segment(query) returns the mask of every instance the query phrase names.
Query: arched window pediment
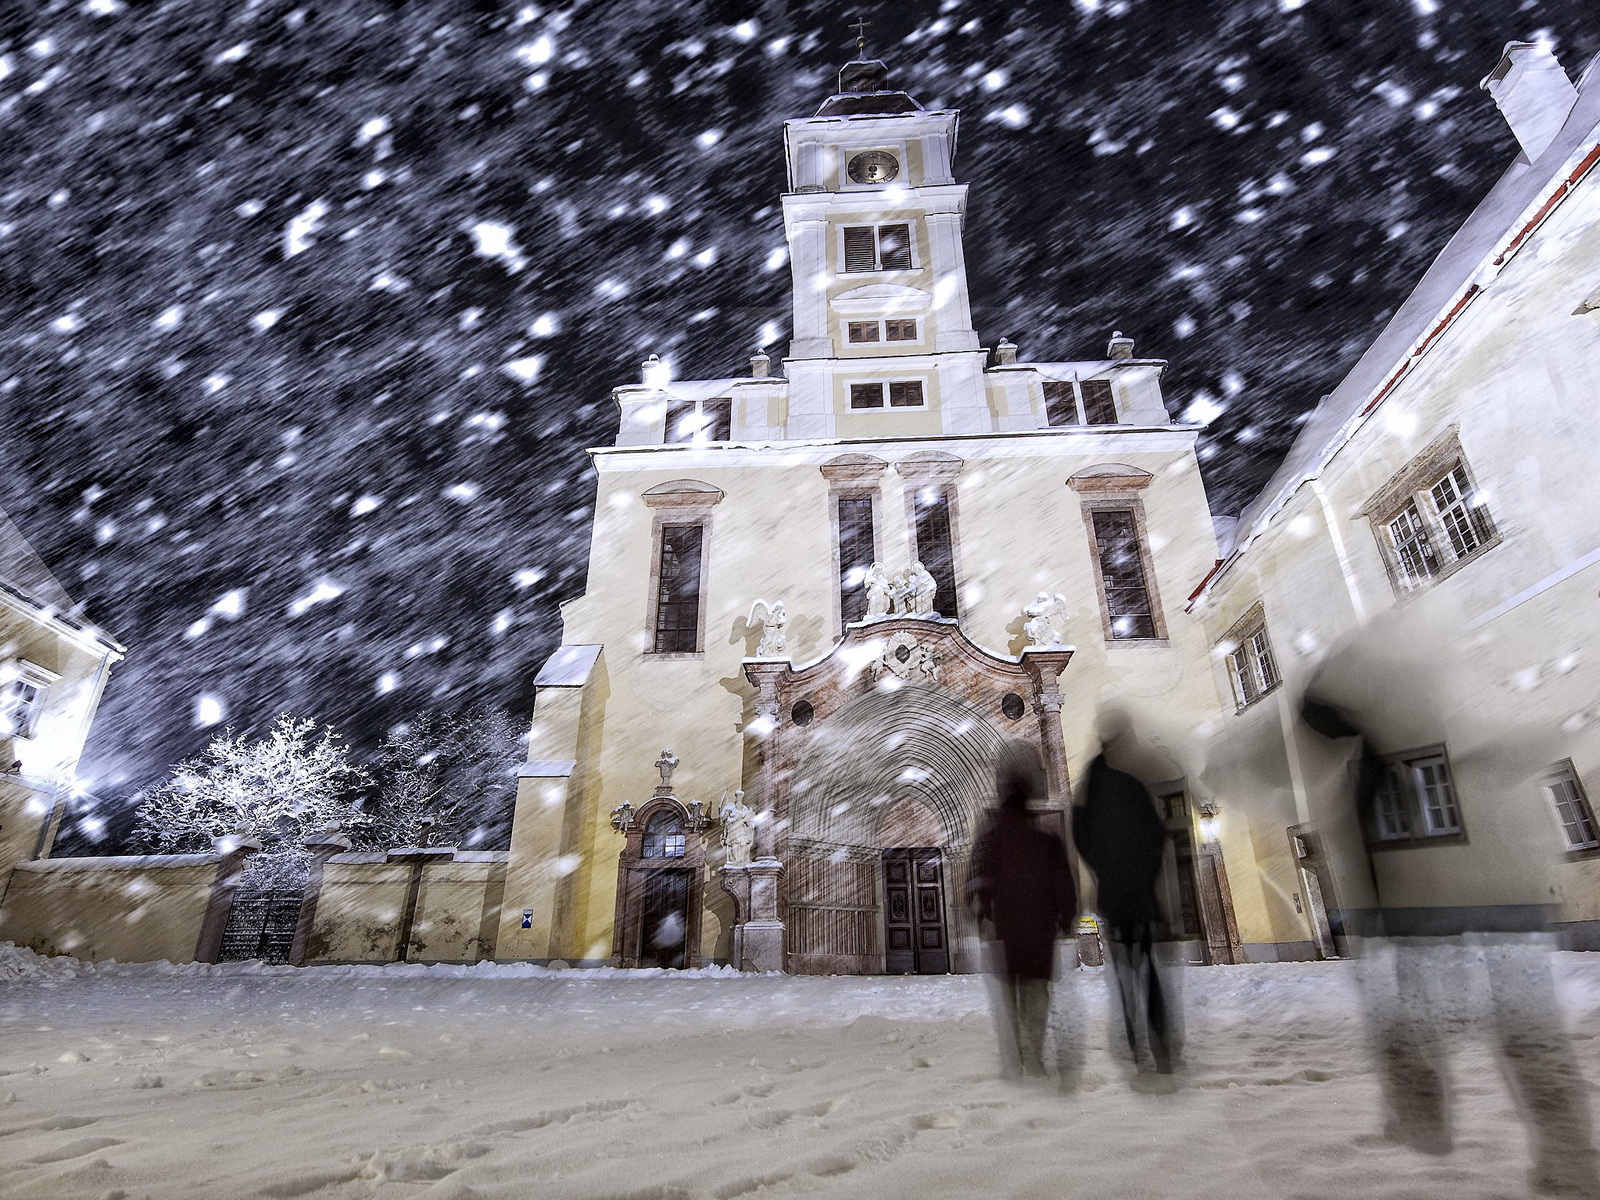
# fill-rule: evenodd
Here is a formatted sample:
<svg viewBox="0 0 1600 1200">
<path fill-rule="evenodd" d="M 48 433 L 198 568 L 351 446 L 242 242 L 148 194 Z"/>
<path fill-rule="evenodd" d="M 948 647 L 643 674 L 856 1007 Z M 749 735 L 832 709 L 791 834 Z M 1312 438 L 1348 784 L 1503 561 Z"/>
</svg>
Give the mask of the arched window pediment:
<svg viewBox="0 0 1600 1200">
<path fill-rule="evenodd" d="M 888 284 L 871 284 L 852 289 L 832 298 L 831 307 L 841 315 L 852 316 L 893 315 L 924 312 L 932 308 L 933 296 L 927 291 L 904 285 Z"/>
</svg>

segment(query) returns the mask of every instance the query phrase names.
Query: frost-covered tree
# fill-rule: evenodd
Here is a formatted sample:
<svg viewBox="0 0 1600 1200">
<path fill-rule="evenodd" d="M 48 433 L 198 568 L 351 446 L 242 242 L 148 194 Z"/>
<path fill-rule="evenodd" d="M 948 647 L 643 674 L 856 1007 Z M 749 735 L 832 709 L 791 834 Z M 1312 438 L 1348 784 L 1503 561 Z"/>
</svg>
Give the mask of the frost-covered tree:
<svg viewBox="0 0 1600 1200">
<path fill-rule="evenodd" d="M 478 848 L 504 848 L 508 843 L 522 728 L 503 708 L 482 707 L 444 716 L 424 715 L 389 731 L 374 765 L 375 796 L 365 837 L 386 846 L 417 843 L 422 837 L 422 819 L 431 819 L 430 843 Z"/>
<path fill-rule="evenodd" d="M 316 722 L 281 713 L 266 736 L 255 740 L 229 729 L 214 738 L 200 754 L 177 765 L 169 779 L 140 797 L 137 836 L 146 847 L 159 852 L 173 853 L 211 850 L 215 838 L 244 834 L 259 839 L 264 848 L 251 859 L 249 878 L 260 884 L 292 884 L 302 877 L 308 856 L 302 843 L 336 825 L 349 835 L 363 837 L 371 818 L 353 804 L 369 780 L 366 771 L 350 761 L 348 750 L 335 731 Z"/>
</svg>

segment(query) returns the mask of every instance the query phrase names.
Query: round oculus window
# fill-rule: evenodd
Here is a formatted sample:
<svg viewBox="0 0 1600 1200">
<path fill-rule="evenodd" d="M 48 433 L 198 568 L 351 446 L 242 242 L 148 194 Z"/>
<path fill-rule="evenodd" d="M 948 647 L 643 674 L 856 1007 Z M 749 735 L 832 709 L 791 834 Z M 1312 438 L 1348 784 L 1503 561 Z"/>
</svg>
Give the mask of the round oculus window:
<svg viewBox="0 0 1600 1200">
<path fill-rule="evenodd" d="M 792 720 L 797 725 L 804 726 L 809 724 L 814 719 L 815 713 L 813 705 L 807 700 L 803 699 L 795 703 L 791 711 Z"/>
<path fill-rule="evenodd" d="M 890 182 L 899 175 L 900 165 L 894 155 L 886 151 L 873 150 L 857 154 L 848 161 L 847 170 L 850 180 L 858 184 L 877 184 Z"/>
<path fill-rule="evenodd" d="M 1002 698 L 1000 706 L 1002 714 L 1010 720 L 1016 720 L 1022 717 L 1025 711 L 1025 704 L 1021 696 L 1015 693 L 1008 693 Z"/>
</svg>

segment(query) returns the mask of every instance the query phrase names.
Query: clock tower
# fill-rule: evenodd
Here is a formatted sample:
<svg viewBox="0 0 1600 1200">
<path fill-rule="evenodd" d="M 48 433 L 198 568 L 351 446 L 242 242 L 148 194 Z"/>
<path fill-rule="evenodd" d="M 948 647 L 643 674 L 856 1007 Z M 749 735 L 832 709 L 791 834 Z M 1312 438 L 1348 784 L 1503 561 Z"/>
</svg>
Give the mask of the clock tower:
<svg viewBox="0 0 1600 1200">
<path fill-rule="evenodd" d="M 884 62 L 858 57 L 839 72 L 839 91 L 824 102 L 815 116 L 786 122 L 785 143 L 790 189 L 782 201 L 793 279 L 794 334 L 788 361 L 791 437 L 830 437 L 888 407 L 925 408 L 938 419 L 924 422 L 929 432 L 976 433 L 991 429 L 983 401 L 983 353 L 972 325 L 961 237 L 968 189 L 951 174 L 959 118 L 955 111 L 928 111 L 908 93 L 891 87 Z M 852 386 L 881 376 L 913 385 L 895 395 Z"/>
</svg>

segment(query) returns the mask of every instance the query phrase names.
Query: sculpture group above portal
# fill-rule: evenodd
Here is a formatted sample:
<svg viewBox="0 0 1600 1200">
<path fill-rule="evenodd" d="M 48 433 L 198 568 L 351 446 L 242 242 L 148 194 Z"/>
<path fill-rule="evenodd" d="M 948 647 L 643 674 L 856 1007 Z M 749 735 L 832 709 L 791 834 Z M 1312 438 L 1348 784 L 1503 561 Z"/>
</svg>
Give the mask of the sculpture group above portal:
<svg viewBox="0 0 1600 1200">
<path fill-rule="evenodd" d="M 1023 612 L 1027 619 L 1022 629 L 1029 648 L 1057 647 L 1065 645 L 1065 625 L 1068 613 L 1066 598 L 1060 593 L 1052 595 L 1044 591 L 1039 591 L 1034 602 L 1025 606 Z"/>
<path fill-rule="evenodd" d="M 886 669 L 901 680 L 912 681 L 918 678 L 927 682 L 939 682 L 940 654 L 936 649 L 922 645 L 910 632 L 900 631 L 885 641 L 879 658 L 871 664 L 871 674 L 876 681 Z"/>
<path fill-rule="evenodd" d="M 915 561 L 912 567 L 889 573 L 880 562 L 874 562 L 867 571 L 864 583 L 867 594 L 866 620 L 899 616 L 937 618 L 939 614 L 934 610 L 937 582 L 921 561 Z"/>
<path fill-rule="evenodd" d="M 784 601 L 769 602 L 763 599 L 757 599 L 752 606 L 748 624 L 753 626 L 759 623 L 762 628 L 762 635 L 756 651 L 756 657 L 763 658 L 783 657 L 786 647 L 785 627 L 787 619 Z"/>
</svg>

